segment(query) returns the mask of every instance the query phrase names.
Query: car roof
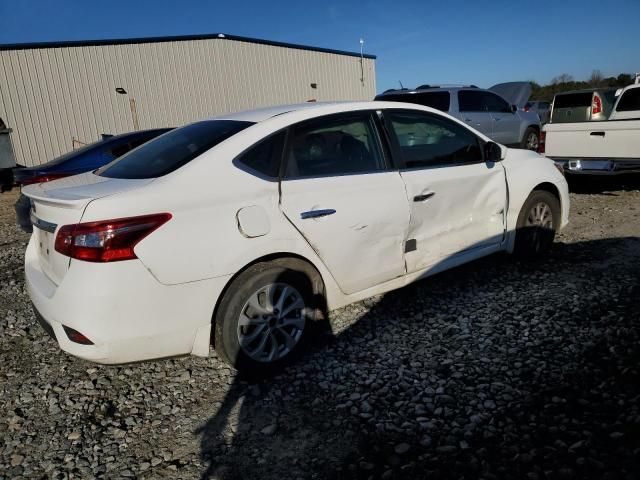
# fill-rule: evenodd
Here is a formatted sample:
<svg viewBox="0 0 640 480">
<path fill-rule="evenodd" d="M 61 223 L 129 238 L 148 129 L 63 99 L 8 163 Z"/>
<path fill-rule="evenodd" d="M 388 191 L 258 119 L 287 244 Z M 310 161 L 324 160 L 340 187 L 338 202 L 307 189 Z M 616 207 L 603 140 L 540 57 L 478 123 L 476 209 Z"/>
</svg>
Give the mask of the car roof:
<svg viewBox="0 0 640 480">
<path fill-rule="evenodd" d="M 561 92 L 559 92 L 555 94 L 556 96 L 561 95 L 569 94 L 582 93 L 587 93 L 604 92 L 617 90 L 615 88 L 611 88 L 607 87 L 599 88 L 595 87 L 597 88 L 593 88 L 579 89 Z"/>
<path fill-rule="evenodd" d="M 307 103 L 277 105 L 225 114 L 210 118 L 210 120 L 228 120 L 252 122 L 257 123 L 279 115 L 295 111 L 319 109 L 337 105 L 346 106 L 349 104 L 359 104 L 363 102 L 305 102 Z"/>
<path fill-rule="evenodd" d="M 426 93 L 433 92 L 450 91 L 471 89 L 476 90 L 487 90 L 478 87 L 474 85 L 441 85 L 439 86 L 421 86 L 414 89 L 395 89 L 387 90 L 377 95 L 377 97 L 382 97 L 388 95 L 410 95 L 418 93 Z"/>
</svg>

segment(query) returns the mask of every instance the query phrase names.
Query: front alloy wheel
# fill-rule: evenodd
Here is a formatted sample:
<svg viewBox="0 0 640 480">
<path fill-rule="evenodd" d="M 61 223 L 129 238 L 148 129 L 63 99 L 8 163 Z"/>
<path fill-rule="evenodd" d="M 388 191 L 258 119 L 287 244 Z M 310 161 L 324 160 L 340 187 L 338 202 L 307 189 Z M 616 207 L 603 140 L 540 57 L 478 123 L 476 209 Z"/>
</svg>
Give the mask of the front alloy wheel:
<svg viewBox="0 0 640 480">
<path fill-rule="evenodd" d="M 561 219 L 561 207 L 557 197 L 547 191 L 536 190 L 532 192 L 525 202 L 520 212 L 516 227 L 515 253 L 523 257 L 535 257 L 548 250 L 552 244 Z"/>
<path fill-rule="evenodd" d="M 526 226 L 537 227 L 544 229 L 553 229 L 553 215 L 550 206 L 544 202 L 537 202 L 530 210 L 525 223 Z"/>
<path fill-rule="evenodd" d="M 525 143 L 525 148 L 529 150 L 536 151 L 538 150 L 539 144 L 539 140 L 538 135 L 534 130 L 527 135 Z"/>
</svg>

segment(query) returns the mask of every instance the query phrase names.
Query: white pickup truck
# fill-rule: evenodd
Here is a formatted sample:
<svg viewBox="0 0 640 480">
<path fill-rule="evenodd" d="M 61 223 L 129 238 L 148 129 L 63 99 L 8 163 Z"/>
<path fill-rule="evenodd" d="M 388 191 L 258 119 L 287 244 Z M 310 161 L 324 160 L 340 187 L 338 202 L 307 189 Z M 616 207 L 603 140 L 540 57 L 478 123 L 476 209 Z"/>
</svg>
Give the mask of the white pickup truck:
<svg viewBox="0 0 640 480">
<path fill-rule="evenodd" d="M 564 167 L 566 173 L 585 174 L 613 174 L 633 172 L 640 172 L 640 83 L 624 87 L 619 95 L 609 119 L 604 121 L 571 123 L 552 123 L 544 125 L 541 141 L 540 152 Z"/>
</svg>

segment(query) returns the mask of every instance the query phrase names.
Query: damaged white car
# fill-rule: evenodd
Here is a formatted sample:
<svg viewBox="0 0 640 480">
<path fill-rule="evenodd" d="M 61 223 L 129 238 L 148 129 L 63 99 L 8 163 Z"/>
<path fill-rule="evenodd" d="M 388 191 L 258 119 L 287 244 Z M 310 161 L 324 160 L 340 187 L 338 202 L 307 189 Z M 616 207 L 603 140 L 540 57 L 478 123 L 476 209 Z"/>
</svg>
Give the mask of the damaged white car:
<svg viewBox="0 0 640 480">
<path fill-rule="evenodd" d="M 508 149 L 446 114 L 416 104 L 373 102 L 291 105 L 243 112 L 197 122 L 165 134 L 94 172 L 24 188 L 24 193 L 31 198 L 34 230 L 24 258 L 28 289 L 39 318 L 65 352 L 99 363 L 121 363 L 185 354 L 207 356 L 212 344 L 223 359 L 236 367 L 257 370 L 278 365 L 300 350 L 310 330 L 326 311 L 397 288 L 430 275 L 498 251 L 537 255 L 549 247 L 556 231 L 568 223 L 569 202 L 566 181 L 553 162 L 530 151 Z"/>
</svg>

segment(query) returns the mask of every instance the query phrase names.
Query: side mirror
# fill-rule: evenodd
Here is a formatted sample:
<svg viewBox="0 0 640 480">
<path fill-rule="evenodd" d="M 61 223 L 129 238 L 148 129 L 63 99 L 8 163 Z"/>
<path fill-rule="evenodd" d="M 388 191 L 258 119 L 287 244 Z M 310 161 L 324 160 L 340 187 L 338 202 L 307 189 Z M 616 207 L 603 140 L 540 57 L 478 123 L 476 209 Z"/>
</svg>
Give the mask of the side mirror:
<svg viewBox="0 0 640 480">
<path fill-rule="evenodd" d="M 511 111 L 512 113 L 516 113 L 518 109 L 518 107 L 516 105 L 512 104 L 511 107 Z"/>
<path fill-rule="evenodd" d="M 494 142 L 487 142 L 484 147 L 485 153 L 485 161 L 490 162 L 500 162 L 502 159 L 502 147 L 498 144 Z"/>
</svg>

